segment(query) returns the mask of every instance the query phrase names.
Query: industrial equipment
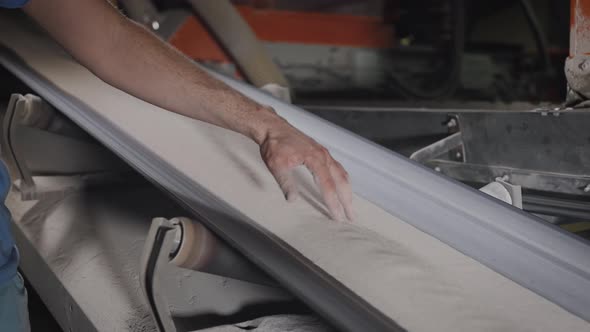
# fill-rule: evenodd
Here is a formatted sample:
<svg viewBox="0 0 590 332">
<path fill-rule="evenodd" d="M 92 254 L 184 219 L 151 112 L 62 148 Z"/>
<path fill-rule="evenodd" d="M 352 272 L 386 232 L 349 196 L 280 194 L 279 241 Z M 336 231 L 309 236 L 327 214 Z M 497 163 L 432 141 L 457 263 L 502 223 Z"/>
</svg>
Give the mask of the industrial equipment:
<svg viewBox="0 0 590 332">
<path fill-rule="evenodd" d="M 0 21 L 0 61 L 10 79 L 27 87 L 12 95 L 3 116 L 2 151 L 15 182 L 6 204 L 13 212 L 15 237 L 22 254 L 21 268 L 64 330 L 98 331 L 281 331 L 292 325 L 306 331 L 352 331 L 505 330 L 590 331 L 590 243 L 523 210 L 531 211 L 555 223 L 554 217 L 570 221 L 586 218 L 590 180 L 585 169 L 587 136 L 583 127 L 587 120 L 583 99 L 578 108 L 539 109 L 535 111 L 385 108 L 307 104 L 309 110 L 386 145 L 392 119 L 401 120 L 398 139 L 421 131 L 429 140 L 404 148 L 411 160 L 257 89 L 269 83 L 297 90 L 297 80 L 282 81 L 283 69 L 262 56 L 263 69 L 241 72 L 255 87 L 215 72 L 210 73 L 247 96 L 274 109 L 288 121 L 327 147 L 352 176 L 358 220 L 351 225 L 329 222 L 309 175 L 301 171 L 302 200 L 292 204 L 285 202 L 258 156 L 257 147 L 237 134 L 171 114 L 107 85 L 74 61 L 23 17 L 2 14 Z M 186 11 L 128 11 L 160 33 L 169 32 L 174 17 L 186 17 Z M 154 10 L 150 2 L 134 1 L 144 8 Z M 253 45 L 247 52 L 262 52 L 260 45 Z M 480 192 L 449 177 L 481 188 Z M 178 142 L 191 142 L 189 158 L 186 147 Z M 402 128 L 420 118 L 415 128 Z M 235 36 L 223 35 L 229 43 Z"/>
<path fill-rule="evenodd" d="M 440 0 L 290 1 L 194 1 L 189 5 L 182 1 L 120 0 L 119 5 L 130 17 L 146 26 L 189 57 L 216 70 L 260 86 L 272 78 L 279 85 L 288 86 L 296 99 L 307 104 L 327 100 L 333 103 L 339 101 L 371 104 L 374 99 L 383 100 L 390 104 L 408 106 L 415 102 L 436 99 L 435 109 L 445 105 L 449 108 L 471 101 L 479 101 L 481 109 L 515 101 L 556 102 L 563 98 L 565 81 L 560 73 L 567 53 L 567 43 L 559 45 L 553 36 L 561 32 L 559 28 L 568 26 L 568 7 L 559 1 L 549 0 L 542 3 L 525 0 L 481 1 L 476 3 L 460 0 Z M 259 39 L 256 43 L 248 43 L 250 48 L 240 47 L 242 52 L 257 51 L 258 57 L 232 51 L 254 35 Z M 495 13 L 505 10 L 512 21 L 510 26 L 504 26 Z M 269 75 L 262 80 L 249 74 L 254 71 L 258 75 Z M 240 25 L 216 24 L 230 20 Z M 550 13 L 539 12 L 538 8 L 545 6 Z M 243 42 L 231 43 L 230 38 Z"/>
</svg>

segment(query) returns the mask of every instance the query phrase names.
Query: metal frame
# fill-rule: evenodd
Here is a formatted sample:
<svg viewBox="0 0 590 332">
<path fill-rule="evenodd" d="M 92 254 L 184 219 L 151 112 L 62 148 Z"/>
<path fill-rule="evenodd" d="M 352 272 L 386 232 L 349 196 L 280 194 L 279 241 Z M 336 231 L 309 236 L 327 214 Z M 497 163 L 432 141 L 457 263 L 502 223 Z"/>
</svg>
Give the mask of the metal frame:
<svg viewBox="0 0 590 332">
<path fill-rule="evenodd" d="M 159 331 L 164 332 L 186 331 L 208 326 L 207 316 L 219 311 L 215 302 L 222 302 L 229 297 L 227 293 L 232 292 L 233 305 L 245 308 L 255 305 L 259 309 L 258 315 L 264 315 L 264 307 L 273 309 L 279 314 L 281 309 L 291 307 L 296 308 L 298 305 L 292 297 L 282 289 L 276 286 L 268 287 L 259 287 L 264 284 L 259 284 L 252 289 L 253 291 L 242 292 L 225 287 L 223 283 L 210 284 L 201 286 L 210 288 L 210 292 L 215 294 L 216 299 L 208 298 L 199 306 L 189 305 L 182 315 L 178 315 L 178 309 L 174 313 L 170 308 L 169 300 L 170 294 L 166 294 L 166 289 L 165 285 L 174 283 L 169 276 L 176 273 L 181 273 L 185 275 L 207 273 L 207 272 L 192 271 L 180 268 L 171 264 L 170 254 L 177 244 L 175 238 L 181 230 L 177 219 L 154 218 L 144 244 L 140 267 L 140 282 Z M 238 266 L 241 256 L 232 261 Z M 225 276 L 221 276 L 220 280 L 225 280 Z M 201 290 L 190 290 L 197 293 Z M 187 312 L 192 314 L 188 317 Z"/>
</svg>

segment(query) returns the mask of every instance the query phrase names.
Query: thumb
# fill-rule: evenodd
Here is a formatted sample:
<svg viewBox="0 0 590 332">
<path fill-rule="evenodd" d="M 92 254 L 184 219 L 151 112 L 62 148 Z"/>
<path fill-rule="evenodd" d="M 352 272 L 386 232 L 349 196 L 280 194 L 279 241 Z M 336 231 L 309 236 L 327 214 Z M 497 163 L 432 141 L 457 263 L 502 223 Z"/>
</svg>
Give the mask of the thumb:
<svg viewBox="0 0 590 332">
<path fill-rule="evenodd" d="M 273 174 L 287 201 L 291 202 L 297 199 L 298 195 L 298 192 L 295 180 L 294 181 L 293 170 L 285 170 L 274 173 Z"/>
</svg>

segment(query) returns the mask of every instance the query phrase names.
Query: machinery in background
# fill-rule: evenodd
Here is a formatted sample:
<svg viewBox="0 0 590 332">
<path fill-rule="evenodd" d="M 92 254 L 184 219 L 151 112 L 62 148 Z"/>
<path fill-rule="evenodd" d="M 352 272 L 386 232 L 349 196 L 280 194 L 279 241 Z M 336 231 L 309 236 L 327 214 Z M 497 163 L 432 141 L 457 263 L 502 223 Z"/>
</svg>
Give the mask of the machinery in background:
<svg viewBox="0 0 590 332">
<path fill-rule="evenodd" d="M 587 167 L 590 160 L 588 145 L 590 138 L 587 132 L 590 114 L 586 108 L 556 107 L 542 107 L 531 110 L 502 109 L 498 110 L 472 109 L 380 107 L 309 105 L 305 108 L 320 116 L 402 154 L 443 174 L 477 188 L 499 179 L 522 187 L 523 210 L 542 216 L 545 220 L 590 239 L 590 174 Z"/>
<path fill-rule="evenodd" d="M 498 179 L 502 179 L 511 183 L 520 185 L 524 189 L 523 198 L 523 208 L 567 229 L 582 234 L 590 235 L 590 181 L 587 165 L 590 160 L 590 151 L 587 147 L 590 137 L 585 129 L 590 121 L 590 113 L 586 110 L 563 109 L 538 110 L 526 112 L 506 111 L 485 112 L 487 111 L 449 113 L 449 126 L 455 133 L 413 153 L 411 158 L 455 179 L 477 186 Z"/>
<path fill-rule="evenodd" d="M 248 72 L 269 61 L 256 59 L 258 64 L 245 64 L 245 57 L 236 56 L 226 36 L 245 36 L 244 30 L 251 30 L 267 54 L 258 58 L 270 57 L 283 75 L 277 84 L 289 86 L 297 102 L 345 100 L 363 103 L 376 99 L 389 102 L 413 102 L 433 99 L 459 103 L 471 101 L 500 102 L 526 101 L 536 103 L 542 101 L 559 101 L 564 97 L 563 61 L 567 54 L 567 34 L 558 29 L 567 26 L 568 8 L 557 1 L 532 2 L 525 0 L 479 1 L 475 4 L 465 0 L 375 1 L 235 1 L 234 11 L 230 10 L 229 1 L 120 0 L 120 5 L 134 19 L 143 23 L 191 58 L 229 75 L 241 77 L 259 86 Z M 211 7 L 222 7 L 231 17 L 211 19 Z M 235 22 L 243 19 L 240 29 L 215 26 L 214 22 Z M 539 6 L 552 16 L 541 21 L 537 14 Z M 239 37 L 241 47 L 252 44 Z M 520 39 L 505 34 L 514 32 Z M 546 35 L 553 36 L 551 45 Z"/>
</svg>

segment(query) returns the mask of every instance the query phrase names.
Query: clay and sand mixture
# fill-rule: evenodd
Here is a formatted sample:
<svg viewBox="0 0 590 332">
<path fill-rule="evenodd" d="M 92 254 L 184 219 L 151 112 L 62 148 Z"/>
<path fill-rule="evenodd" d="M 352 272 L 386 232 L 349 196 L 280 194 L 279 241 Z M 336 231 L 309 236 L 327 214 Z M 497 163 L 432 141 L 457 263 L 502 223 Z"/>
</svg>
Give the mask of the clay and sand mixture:
<svg viewBox="0 0 590 332">
<path fill-rule="evenodd" d="M 287 203 L 261 159 L 256 145 L 241 135 L 171 113 L 135 98 L 103 82 L 73 60 L 47 38 L 31 29 L 17 29 L 11 19 L 1 18 L 0 23 L 0 41 L 15 52 L 20 58 L 63 91 L 89 106 L 107 122 L 115 125 L 134 140 L 159 156 L 163 161 L 254 221 L 261 227 L 286 242 L 344 285 L 404 328 L 413 331 L 590 331 L 590 324 L 551 302 L 520 286 L 361 198 L 356 196 L 353 204 L 358 218 L 353 224 L 340 224 L 329 220 L 310 176 L 300 171 L 302 197 L 294 203 Z M 126 141 L 120 137 L 120 144 L 125 145 Z"/>
</svg>

